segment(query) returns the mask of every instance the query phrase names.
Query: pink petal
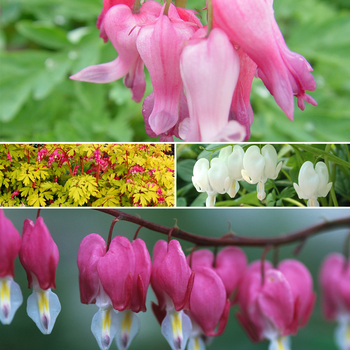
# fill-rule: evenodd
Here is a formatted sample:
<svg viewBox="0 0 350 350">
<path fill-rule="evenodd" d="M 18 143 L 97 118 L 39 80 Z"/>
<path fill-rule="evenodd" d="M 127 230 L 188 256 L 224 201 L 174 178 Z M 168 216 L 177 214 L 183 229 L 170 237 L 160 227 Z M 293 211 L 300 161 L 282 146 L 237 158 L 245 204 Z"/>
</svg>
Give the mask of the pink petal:
<svg viewBox="0 0 350 350">
<path fill-rule="evenodd" d="M 239 55 L 240 61 L 240 71 L 237 83 L 232 100 L 230 112 L 230 119 L 237 120 L 240 124 L 245 126 L 246 130 L 246 135 L 245 140 L 248 140 L 250 137 L 250 126 L 252 125 L 254 116 L 252 108 L 250 102 L 250 96 L 252 81 L 255 75 L 257 66 L 241 48 L 237 51 Z"/>
<path fill-rule="evenodd" d="M 311 274 L 303 264 L 297 260 L 289 259 L 281 262 L 278 266 L 278 270 L 281 271 L 289 283 L 295 301 L 299 296 L 300 302 L 300 307 L 299 322 L 300 326 L 304 326 L 308 321 L 315 299 L 313 291 L 313 283 Z"/>
<path fill-rule="evenodd" d="M 0 278 L 8 276 L 14 277 L 14 262 L 16 257 L 20 250 L 21 246 L 21 238 L 19 233 L 12 223 L 10 219 L 6 218 L 4 214 L 2 209 L 0 209 L 0 265 Z"/>
<path fill-rule="evenodd" d="M 26 219 L 24 223 L 22 237 L 22 245 L 19 253 L 19 257 L 22 265 L 26 271 L 28 282 L 28 287 L 31 288 L 33 283 L 32 278 L 32 274 L 35 275 L 38 280 L 41 289 L 46 290 L 49 288 L 56 288 L 55 281 L 55 275 L 57 266 L 59 259 L 59 252 L 57 246 L 53 240 L 44 222 L 42 217 L 38 217 L 34 225 L 33 221 Z"/>
<path fill-rule="evenodd" d="M 175 21 L 171 21 L 168 16 L 161 15 L 154 25 L 144 26 L 140 32 L 137 41 L 137 48 L 150 74 L 153 87 L 154 99 L 154 106 L 152 111 L 148 118 L 148 122 L 151 128 L 156 135 L 168 132 L 178 121 L 179 115 L 179 105 L 180 95 L 183 89 L 179 67 L 179 58 L 183 43 L 190 38 L 196 28 L 180 20 Z M 170 5 L 169 15 L 174 12 L 174 6 Z"/>
<path fill-rule="evenodd" d="M 78 252 L 77 263 L 79 271 L 79 280 L 80 294 L 81 302 L 85 304 L 95 303 L 96 296 L 98 295 L 100 287 L 100 281 L 99 276 L 97 270 L 97 264 L 100 258 L 106 254 L 106 244 L 103 238 L 99 235 L 94 233 L 85 237 L 80 244 Z"/>
<path fill-rule="evenodd" d="M 195 251 L 189 255 L 187 257 L 187 261 L 190 266 L 191 269 L 196 270 L 198 266 L 199 267 L 204 267 L 213 268 L 214 259 L 214 255 L 213 252 L 208 249 L 201 249 Z"/>
<path fill-rule="evenodd" d="M 176 310 L 179 311 L 185 307 L 186 307 L 189 302 L 190 289 L 192 288 L 191 281 L 193 278 L 191 271 L 188 265 L 180 244 L 177 240 L 171 240 L 168 245 L 160 244 L 154 248 L 156 254 L 153 261 L 152 277 L 151 278 L 152 287 L 158 296 L 160 293 L 160 301 L 163 302 L 163 298 L 165 298 L 161 293 L 162 290 L 172 301 Z"/>
<path fill-rule="evenodd" d="M 219 252 L 216 257 L 215 271 L 220 277 L 224 283 L 227 294 L 227 298 L 231 298 L 234 292 L 238 290 L 239 285 L 246 271 L 247 267 L 247 259 L 245 253 L 241 249 L 234 247 L 226 247 Z"/>
<path fill-rule="evenodd" d="M 272 8 L 266 1 L 256 0 L 249 1 L 241 0 L 213 0 L 214 14 L 215 19 L 218 24 L 227 34 L 232 41 L 241 47 L 258 66 L 264 76 L 258 75 L 263 79 L 264 83 L 273 95 L 277 103 L 290 119 L 293 119 L 294 104 L 293 101 L 293 91 L 289 79 L 288 70 L 281 56 L 279 47 L 276 40 L 273 26 L 274 20 L 274 16 Z"/>
<path fill-rule="evenodd" d="M 195 271 L 195 279 L 191 295 L 191 307 L 190 314 L 206 335 L 215 333 L 215 329 L 220 320 L 226 305 L 226 293 L 224 285 L 219 276 L 210 268 L 202 266 L 198 266 Z"/>
<path fill-rule="evenodd" d="M 146 311 L 146 304 L 145 306 L 147 290 L 149 285 L 152 265 L 150 256 L 144 241 L 140 239 L 137 239 L 132 242 L 132 246 L 134 251 L 135 259 L 135 268 L 133 286 L 133 293 L 131 303 L 131 309 L 133 312 Z"/>
<path fill-rule="evenodd" d="M 285 331 L 289 328 L 293 321 L 294 317 L 294 300 L 290 285 L 282 273 L 273 269 L 269 269 L 265 275 L 265 282 L 261 289 L 257 302 L 263 316 L 267 319 L 263 322 L 266 328 L 270 327 L 269 322 L 278 329 L 280 334 L 285 335 Z"/>
<path fill-rule="evenodd" d="M 97 269 L 103 289 L 110 298 L 114 309 L 121 311 L 130 308 L 133 286 L 133 277 L 135 269 L 135 255 L 131 244 L 128 239 L 122 236 L 118 236 L 113 239 L 105 256 L 100 258 L 97 264 Z"/>
</svg>

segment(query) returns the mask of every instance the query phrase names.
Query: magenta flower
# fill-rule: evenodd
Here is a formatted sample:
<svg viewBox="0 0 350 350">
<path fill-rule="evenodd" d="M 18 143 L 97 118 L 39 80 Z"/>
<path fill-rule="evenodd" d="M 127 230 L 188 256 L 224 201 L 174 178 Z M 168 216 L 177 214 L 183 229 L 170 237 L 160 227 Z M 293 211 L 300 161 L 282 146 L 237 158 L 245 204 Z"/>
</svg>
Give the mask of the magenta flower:
<svg viewBox="0 0 350 350">
<path fill-rule="evenodd" d="M 154 247 L 153 254 L 153 262 L 151 280 L 151 284 L 158 301 L 158 305 L 152 304 L 153 310 L 161 326 L 162 333 L 173 350 L 184 350 L 192 329 L 191 320 L 183 311 L 190 309 L 190 298 L 194 280 L 194 273 L 188 265 L 180 244 L 177 240 L 171 240 L 169 244 L 163 240 L 159 240 Z"/>
<path fill-rule="evenodd" d="M 10 324 L 17 310 L 23 301 L 22 293 L 18 284 L 14 282 L 14 262 L 16 257 L 20 250 L 21 244 L 21 239 L 20 235 L 10 220 L 4 216 L 3 209 L 0 209 L 0 321 L 4 324 Z"/>
<path fill-rule="evenodd" d="M 292 335 L 296 334 L 299 326 L 304 326 L 307 322 L 311 314 L 314 305 L 315 295 L 312 290 L 312 278 L 306 267 L 299 262 L 294 260 L 285 260 L 279 264 L 278 269 L 272 268 L 270 263 L 265 262 L 265 275 L 263 283 L 260 268 L 262 262 L 255 262 L 249 268 L 241 283 L 238 300 L 241 312 L 237 314 L 238 319 L 245 330 L 253 341 L 260 341 L 266 339 L 270 340 L 271 344 L 269 349 L 278 349 L 285 350 L 290 349 L 290 341 L 288 335 Z"/>
<path fill-rule="evenodd" d="M 156 135 L 164 134 L 170 136 L 170 130 L 178 123 L 179 119 L 180 98 L 182 98 L 183 88 L 179 67 L 180 55 L 184 42 L 189 40 L 198 27 L 192 22 L 183 21 L 180 17 L 174 5 L 170 4 L 168 15 L 161 14 L 155 23 L 142 27 L 137 39 L 137 49 L 150 74 L 153 87 L 153 98 L 146 99 L 144 103 L 143 109 L 147 116 L 150 111 L 152 111 L 146 119 L 146 123 Z"/>
<path fill-rule="evenodd" d="M 219 276 L 224 284 L 226 292 L 226 297 L 233 302 L 236 301 L 235 298 L 238 292 L 238 289 L 247 267 L 247 259 L 245 253 L 240 249 L 236 247 L 226 247 L 221 250 L 214 259 L 214 255 L 209 249 L 202 249 L 194 252 L 191 257 L 187 258 L 190 263 L 191 259 L 191 266 L 196 272 L 196 268 L 200 266 L 211 267 Z"/>
<path fill-rule="evenodd" d="M 79 281 L 81 302 L 87 304 L 96 303 L 100 310 L 93 317 L 91 329 L 101 349 L 108 349 L 115 336 L 119 350 L 128 348 L 132 340 L 139 330 L 139 320 L 135 313 L 146 310 L 145 301 L 151 273 L 151 260 L 145 244 L 142 240 L 136 239 L 131 244 L 127 238 L 118 236 L 113 239 L 107 252 L 107 246 L 102 237 L 96 234 L 90 234 L 84 238 L 79 247 L 77 262 L 79 271 Z M 118 310 L 118 314 L 114 313 L 113 309 Z"/>
<path fill-rule="evenodd" d="M 27 274 L 28 283 L 28 287 L 33 289 L 33 293 L 29 297 L 27 301 L 27 312 L 29 316 L 36 324 L 40 331 L 44 334 L 50 334 L 52 330 L 57 317 L 61 309 L 61 306 L 57 295 L 52 292 L 51 288 L 56 288 L 55 281 L 56 270 L 59 258 L 59 252 L 57 246 L 53 240 L 42 218 L 38 217 L 35 223 L 27 218 L 23 224 L 22 245 L 19 254 L 20 261 Z"/>
<path fill-rule="evenodd" d="M 335 340 L 340 350 L 348 350 L 350 347 L 350 339 L 349 335 L 350 329 L 350 259 L 346 259 L 342 254 L 334 253 L 327 256 L 321 267 L 320 274 L 320 283 L 322 290 L 322 303 L 324 316 L 329 320 L 337 320 L 338 324 L 339 324 L 335 332 Z"/>
<path fill-rule="evenodd" d="M 129 6 L 122 4 L 116 5 L 110 8 L 103 16 L 103 31 L 101 28 L 101 36 L 105 33 L 118 53 L 118 57 L 112 62 L 91 66 L 86 68 L 70 77 L 71 79 L 88 82 L 103 83 L 111 82 L 119 79 L 124 76 L 124 84 L 132 90 L 133 98 L 136 102 L 140 102 L 144 94 L 146 83 L 145 83 L 143 63 L 137 50 L 136 41 L 139 31 L 138 27 L 153 21 L 158 17 L 161 10 L 161 5 L 154 1 L 147 1 L 141 7 L 139 13 L 133 13 Z"/>
<path fill-rule="evenodd" d="M 316 87 L 315 80 L 310 72 L 312 69 L 308 62 L 300 55 L 290 51 L 286 45 L 274 17 L 274 12 L 272 6 L 273 0 L 266 1 L 254 0 L 250 1 L 238 0 L 213 0 L 214 14 L 214 18 L 218 26 L 225 31 L 232 42 L 240 47 L 258 66 L 257 74 L 263 81 L 267 88 L 274 97 L 277 103 L 285 113 L 289 119 L 293 119 L 294 106 L 293 95 L 297 96 L 299 108 L 304 109 L 304 101 L 316 105 L 315 100 L 304 92 L 307 90 L 313 91 Z"/>
<path fill-rule="evenodd" d="M 197 31 L 195 35 L 186 45 L 183 50 L 181 55 L 180 66 L 182 79 L 186 90 L 190 118 L 183 121 L 180 127 L 180 136 L 187 141 L 243 141 L 246 133 L 244 126 L 233 120 L 229 121 L 230 108 L 239 73 L 239 57 L 226 34 L 220 28 L 214 28 L 210 33 L 208 38 L 205 37 L 206 31 L 204 28 Z"/>
</svg>

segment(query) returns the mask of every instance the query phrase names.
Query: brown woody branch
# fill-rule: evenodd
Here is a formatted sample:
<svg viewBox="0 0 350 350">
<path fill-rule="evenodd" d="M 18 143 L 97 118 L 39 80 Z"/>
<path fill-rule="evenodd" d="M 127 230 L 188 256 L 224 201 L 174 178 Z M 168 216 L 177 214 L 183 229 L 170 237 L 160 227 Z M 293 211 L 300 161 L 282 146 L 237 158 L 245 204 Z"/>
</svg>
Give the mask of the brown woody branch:
<svg viewBox="0 0 350 350">
<path fill-rule="evenodd" d="M 249 246 L 262 247 L 269 246 L 276 247 L 296 242 L 304 242 L 308 237 L 325 232 L 328 230 L 333 229 L 350 228 L 350 216 L 344 218 L 323 222 L 304 229 L 286 234 L 276 237 L 246 237 L 237 235 L 232 233 L 224 235 L 220 238 L 203 236 L 184 231 L 175 226 L 176 227 L 168 227 L 157 224 L 128 213 L 114 209 L 95 209 L 113 216 L 119 220 L 131 222 L 157 232 L 168 235 L 171 229 L 172 231 L 171 236 L 191 242 L 199 246 L 211 246 L 215 247 L 222 246 Z"/>
</svg>

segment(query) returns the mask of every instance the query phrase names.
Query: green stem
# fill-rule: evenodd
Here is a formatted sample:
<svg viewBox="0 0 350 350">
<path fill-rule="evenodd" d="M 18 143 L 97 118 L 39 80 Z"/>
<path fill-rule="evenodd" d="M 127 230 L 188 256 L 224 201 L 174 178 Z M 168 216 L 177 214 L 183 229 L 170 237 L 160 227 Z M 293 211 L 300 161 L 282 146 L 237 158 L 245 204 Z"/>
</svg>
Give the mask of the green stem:
<svg viewBox="0 0 350 350">
<path fill-rule="evenodd" d="M 283 198 L 281 199 L 287 202 L 289 202 L 296 205 L 297 206 L 301 207 L 305 207 L 305 205 L 304 205 L 296 200 L 295 200 L 291 198 Z"/>
<path fill-rule="evenodd" d="M 208 20 L 207 29 L 207 37 L 208 37 L 210 33 L 213 28 L 213 7 L 212 2 L 213 1 L 209 0 L 207 2 L 207 15 L 208 17 L 207 22 Z"/>
<path fill-rule="evenodd" d="M 167 0 L 166 3 L 164 10 L 164 15 L 168 16 L 168 13 L 170 5 L 172 2 L 171 0 Z"/>
</svg>

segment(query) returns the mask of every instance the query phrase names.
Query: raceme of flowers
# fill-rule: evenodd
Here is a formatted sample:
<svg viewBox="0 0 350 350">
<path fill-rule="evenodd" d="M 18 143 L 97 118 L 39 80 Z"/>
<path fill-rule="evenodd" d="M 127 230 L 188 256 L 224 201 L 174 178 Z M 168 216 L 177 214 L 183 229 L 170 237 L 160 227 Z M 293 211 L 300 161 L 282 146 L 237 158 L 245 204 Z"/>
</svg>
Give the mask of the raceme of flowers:
<svg viewBox="0 0 350 350">
<path fill-rule="evenodd" d="M 168 154 L 171 149 L 169 144 L 159 144 L 155 145 L 141 144 L 58 144 L 37 145 L 20 144 L 0 145 L 0 206 L 81 206 L 85 205 L 114 207 L 119 206 L 174 206 L 174 156 Z"/>
<path fill-rule="evenodd" d="M 313 282 L 309 270 L 300 262 L 293 259 L 282 260 L 275 268 L 269 261 L 255 261 L 248 265 L 245 253 L 237 247 L 225 247 L 215 254 L 207 249 L 196 250 L 186 257 L 179 242 L 175 239 L 168 241 L 160 240 L 154 245 L 152 262 L 144 241 L 138 238 L 131 242 L 123 236 L 116 236 L 108 246 L 100 235 L 93 233 L 84 238 L 79 247 L 77 261 L 79 272 L 80 300 L 85 304 L 96 304 L 98 311 L 92 318 L 91 330 L 101 350 L 109 349 L 115 338 L 118 349 L 127 349 L 140 328 L 137 312 L 146 312 L 146 295 L 150 283 L 157 299 L 157 304 L 152 303 L 152 310 L 160 325 L 161 331 L 173 350 L 205 350 L 207 344 L 215 337 L 223 333 L 227 324 L 230 308 L 235 305 L 239 306 L 238 320 L 253 342 L 270 340 L 269 350 L 291 350 L 290 336 L 296 334 L 299 328 L 306 326 L 313 311 L 316 296 L 313 290 Z M 14 281 L 14 261 L 18 253 L 21 262 L 27 273 L 29 288 L 33 287 L 33 294 L 28 298 L 27 312 L 43 334 L 50 334 L 61 308 L 58 298 L 50 289 L 55 287 L 55 275 L 59 254 L 57 248 L 41 216 L 34 223 L 27 218 L 24 223 L 22 239 L 10 220 L 0 211 L 0 321 L 6 325 L 11 323 L 16 311 L 23 301 L 20 287 Z M 336 252 L 325 258 L 320 271 L 320 282 L 322 290 L 322 301 L 325 317 L 330 320 L 337 320 L 336 341 L 340 350 L 348 350 L 350 343 L 348 335 L 350 328 L 350 260 Z"/>
<path fill-rule="evenodd" d="M 103 10 L 97 19 L 97 26 L 104 41 L 110 40 L 119 55 L 111 62 L 88 67 L 73 75 L 70 79 L 98 83 L 107 83 L 124 77 L 124 85 L 131 89 L 133 99 L 138 103 L 142 100 L 146 86 L 144 71 L 144 65 L 148 69 L 154 91 L 144 99 L 142 111 L 147 134 L 152 137 L 160 136 L 160 141 L 172 141 L 174 136 L 190 142 L 228 141 L 235 142 L 249 139 L 251 126 L 253 121 L 253 111 L 249 100 L 253 76 L 260 78 L 289 119 L 293 120 L 294 106 L 293 96 L 297 97 L 298 108 L 304 110 L 306 102 L 317 106 L 316 101 L 304 92 L 315 90 L 316 84 L 311 72 L 312 68 L 303 56 L 290 51 L 287 47 L 274 16 L 273 1 L 248 0 L 213 0 L 207 2 L 208 24 L 204 28 L 193 10 L 177 7 L 168 1 L 163 6 L 158 2 L 147 0 L 140 5 L 139 1 L 128 0 L 116 1 L 103 0 Z"/>
<path fill-rule="evenodd" d="M 58 296 L 50 290 L 56 288 L 55 279 L 56 270 L 59 258 L 59 252 L 57 246 L 53 240 L 42 218 L 37 218 L 36 222 L 26 219 L 23 226 L 22 238 L 10 220 L 6 218 L 2 210 L 0 208 L 0 321 L 4 324 L 10 324 L 17 310 L 21 305 L 23 301 L 21 290 L 19 286 L 14 280 L 14 261 L 18 254 L 21 263 L 27 274 L 28 284 L 28 288 L 32 288 L 33 292 L 29 297 L 27 301 L 27 314 L 32 319 L 43 334 L 49 334 L 51 333 L 57 317 L 61 309 L 61 307 Z"/>
<path fill-rule="evenodd" d="M 204 158 L 199 159 L 194 165 L 193 172 L 192 182 L 198 192 L 207 192 L 208 196 L 206 203 L 207 207 L 215 206 L 216 193 L 222 194 L 227 193 L 232 199 L 236 195 L 239 189 L 239 185 L 238 181 L 244 180 L 251 184 L 257 184 L 257 195 L 260 201 L 266 197 L 265 188 L 266 179 L 276 179 L 282 166 L 282 162 L 277 164 L 277 154 L 275 148 L 271 145 L 266 145 L 260 150 L 258 146 L 250 146 L 245 153 L 241 146 L 235 145 L 234 147 L 230 146 L 221 149 L 218 158 L 212 159 L 210 165 L 208 160 Z"/>
<path fill-rule="evenodd" d="M 222 148 L 217 158 L 212 159 L 210 163 L 206 158 L 199 159 L 195 164 L 193 170 L 192 183 L 198 192 L 207 192 L 208 196 L 206 203 L 207 208 L 215 205 L 216 195 L 218 193 L 222 194 L 227 193 L 231 198 L 235 197 L 240 187 L 238 181 L 246 181 L 250 184 L 257 184 L 257 196 L 260 201 L 264 200 L 266 196 L 265 189 L 265 184 L 268 179 L 274 180 L 277 178 L 282 166 L 282 162 L 277 163 L 277 153 L 275 149 L 272 145 L 266 145 L 260 149 L 258 146 L 250 146 L 245 153 L 241 146 L 236 145 Z M 319 206 L 317 197 L 326 197 L 332 186 L 332 183 L 328 183 L 329 177 L 327 166 L 322 162 L 318 162 L 315 167 L 310 161 L 306 161 L 302 166 L 299 173 L 299 185 L 295 183 L 293 185 L 300 199 L 308 199 L 308 206 Z"/>
</svg>

